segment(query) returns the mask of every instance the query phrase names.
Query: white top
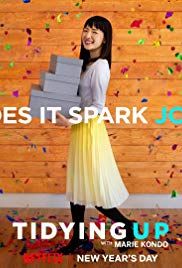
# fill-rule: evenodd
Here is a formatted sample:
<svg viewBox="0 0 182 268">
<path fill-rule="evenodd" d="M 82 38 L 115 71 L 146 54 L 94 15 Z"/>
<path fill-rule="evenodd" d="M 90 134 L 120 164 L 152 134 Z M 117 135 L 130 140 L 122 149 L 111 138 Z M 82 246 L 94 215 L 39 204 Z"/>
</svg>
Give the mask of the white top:
<svg viewBox="0 0 182 268">
<path fill-rule="evenodd" d="M 95 107 L 98 109 L 98 113 L 100 113 L 105 105 L 106 98 L 106 94 L 110 78 L 110 71 L 108 61 L 105 59 L 100 58 L 90 65 L 88 65 L 85 71 L 81 74 L 79 86 L 79 95 L 81 98 L 81 105 L 80 105 L 82 109 L 85 107 Z"/>
</svg>

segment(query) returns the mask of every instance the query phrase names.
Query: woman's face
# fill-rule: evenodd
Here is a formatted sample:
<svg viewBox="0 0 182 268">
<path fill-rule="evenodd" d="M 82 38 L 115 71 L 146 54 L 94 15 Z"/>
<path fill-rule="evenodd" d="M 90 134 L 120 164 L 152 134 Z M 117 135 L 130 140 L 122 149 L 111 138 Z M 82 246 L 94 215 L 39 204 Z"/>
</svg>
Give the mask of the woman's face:
<svg viewBox="0 0 182 268">
<path fill-rule="evenodd" d="M 104 34 L 100 29 L 96 29 L 95 26 L 92 26 L 92 28 L 88 26 L 87 26 L 83 29 L 82 34 L 82 36 L 81 37 L 83 45 L 86 50 L 95 50 L 101 47 L 103 43 L 104 42 L 105 42 Z"/>
</svg>

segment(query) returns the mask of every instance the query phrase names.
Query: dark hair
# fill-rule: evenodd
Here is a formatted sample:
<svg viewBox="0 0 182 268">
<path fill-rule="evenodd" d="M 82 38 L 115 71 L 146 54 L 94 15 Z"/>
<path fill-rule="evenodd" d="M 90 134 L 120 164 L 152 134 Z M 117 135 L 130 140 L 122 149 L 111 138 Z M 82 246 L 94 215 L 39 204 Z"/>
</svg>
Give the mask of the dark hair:
<svg viewBox="0 0 182 268">
<path fill-rule="evenodd" d="M 99 57 L 92 59 L 90 59 L 90 52 L 84 48 L 82 41 L 81 42 L 80 56 L 78 57 L 81 59 L 83 59 L 83 64 L 82 69 L 83 73 L 86 69 L 86 67 L 89 62 L 93 62 L 97 60 L 98 58 L 107 59 L 109 66 L 110 69 L 111 67 L 111 60 L 112 54 L 111 56 L 112 44 L 112 27 L 110 21 L 105 18 L 101 16 L 94 16 L 87 19 L 87 21 L 85 23 L 83 28 L 86 28 L 84 27 L 88 26 L 92 28 L 94 26 L 97 28 L 95 29 L 99 29 L 104 33 L 105 41 L 107 42 L 103 43 L 101 54 Z"/>
</svg>

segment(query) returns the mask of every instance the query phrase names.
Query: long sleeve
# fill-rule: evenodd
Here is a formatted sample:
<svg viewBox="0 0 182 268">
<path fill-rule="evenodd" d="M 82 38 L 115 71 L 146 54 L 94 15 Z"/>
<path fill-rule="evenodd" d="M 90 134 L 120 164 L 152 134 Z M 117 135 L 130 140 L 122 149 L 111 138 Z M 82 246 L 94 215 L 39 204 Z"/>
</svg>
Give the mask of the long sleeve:
<svg viewBox="0 0 182 268">
<path fill-rule="evenodd" d="M 100 60 L 93 70 L 91 78 L 91 85 L 92 101 L 92 105 L 91 103 L 90 107 L 96 107 L 98 110 L 98 112 L 101 112 L 103 107 L 105 106 L 106 97 L 106 93 L 107 91 L 110 78 L 110 72 L 109 65 L 106 59 L 101 59 L 103 60 Z"/>
</svg>

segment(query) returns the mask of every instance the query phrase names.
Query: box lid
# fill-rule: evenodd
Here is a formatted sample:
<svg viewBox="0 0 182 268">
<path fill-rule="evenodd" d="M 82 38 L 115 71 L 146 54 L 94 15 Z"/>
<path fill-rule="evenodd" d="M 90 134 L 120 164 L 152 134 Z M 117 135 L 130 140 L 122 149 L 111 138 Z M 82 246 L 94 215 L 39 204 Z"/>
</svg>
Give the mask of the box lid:
<svg viewBox="0 0 182 268">
<path fill-rule="evenodd" d="M 53 54 L 51 56 L 51 60 L 66 64 L 72 64 L 79 65 L 81 67 L 83 63 L 83 60 L 81 59 L 70 57 L 61 56 Z"/>
<path fill-rule="evenodd" d="M 41 72 L 41 76 L 42 76 L 46 79 L 60 81 L 60 82 L 64 82 L 73 84 L 77 84 L 78 85 L 80 81 L 80 79 L 76 77 L 72 77 L 63 75 L 59 75 L 48 72 Z"/>
<path fill-rule="evenodd" d="M 31 96 L 43 97 L 48 98 L 59 100 L 62 100 L 75 102 L 77 103 L 81 101 L 81 97 L 77 96 L 75 96 L 64 94 L 48 92 L 42 91 L 41 87 L 38 85 L 33 84 L 31 88 Z"/>
</svg>

